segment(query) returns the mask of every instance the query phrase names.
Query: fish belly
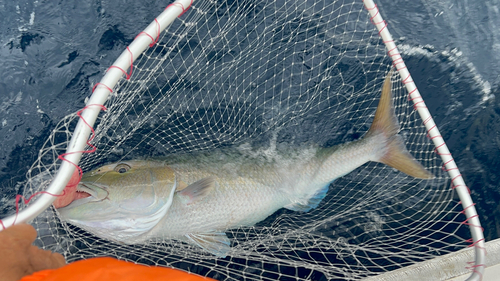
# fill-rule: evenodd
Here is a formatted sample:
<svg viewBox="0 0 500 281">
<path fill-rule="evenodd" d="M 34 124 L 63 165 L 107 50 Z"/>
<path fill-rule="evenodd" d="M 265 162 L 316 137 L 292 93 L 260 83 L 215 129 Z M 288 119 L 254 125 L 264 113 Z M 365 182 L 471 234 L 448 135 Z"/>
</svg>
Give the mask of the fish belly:
<svg viewBox="0 0 500 281">
<path fill-rule="evenodd" d="M 226 179 L 216 178 L 214 189 L 206 196 L 199 201 L 189 205 L 185 204 L 179 196 L 175 196 L 172 204 L 167 214 L 152 234 L 156 237 L 171 238 L 178 238 L 187 234 L 194 233 L 206 233 L 214 231 L 218 231 L 222 232 L 228 229 L 243 226 L 251 226 L 264 219 L 290 202 L 288 196 L 279 188 L 275 188 L 253 181 L 249 179 L 239 178 L 231 180 Z"/>
</svg>

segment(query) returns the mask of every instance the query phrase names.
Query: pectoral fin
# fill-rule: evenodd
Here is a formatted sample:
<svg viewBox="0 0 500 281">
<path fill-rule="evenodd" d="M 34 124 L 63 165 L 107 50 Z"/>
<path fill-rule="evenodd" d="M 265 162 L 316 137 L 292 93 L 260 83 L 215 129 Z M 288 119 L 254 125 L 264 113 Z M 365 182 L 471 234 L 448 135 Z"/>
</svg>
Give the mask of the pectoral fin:
<svg viewBox="0 0 500 281">
<path fill-rule="evenodd" d="M 192 243 L 213 254 L 217 256 L 222 258 L 226 257 L 230 249 L 230 241 L 225 233 L 212 232 L 207 233 L 197 234 L 186 234 L 187 239 Z"/>
<path fill-rule="evenodd" d="M 213 188 L 215 183 L 213 178 L 209 177 L 208 178 L 204 178 L 195 182 L 178 192 L 178 194 L 182 197 L 184 202 L 188 205 L 193 203 L 199 200 L 208 194 Z"/>
</svg>

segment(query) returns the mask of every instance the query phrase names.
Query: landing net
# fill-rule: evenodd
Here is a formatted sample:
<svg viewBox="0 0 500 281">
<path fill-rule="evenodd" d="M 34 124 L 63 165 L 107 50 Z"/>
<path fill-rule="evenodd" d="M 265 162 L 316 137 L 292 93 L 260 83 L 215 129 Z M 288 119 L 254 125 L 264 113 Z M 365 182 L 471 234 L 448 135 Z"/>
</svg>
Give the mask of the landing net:
<svg viewBox="0 0 500 281">
<path fill-rule="evenodd" d="M 369 128 L 377 105 L 383 80 L 393 62 L 361 1 L 221 1 L 199 0 L 161 34 L 159 41 L 134 62 L 130 79 L 121 78 L 105 105 L 107 110 L 99 115 L 92 143 L 98 150 L 83 155 L 80 165 L 84 172 L 104 164 L 124 159 L 144 159 L 172 154 L 214 150 L 231 146 L 258 157 L 271 158 L 285 147 L 307 147 L 312 144 L 328 147 L 361 137 Z M 392 76 L 395 108 L 407 149 L 437 178 L 423 181 L 412 178 L 381 164 L 369 163 L 334 182 L 319 207 L 305 214 L 282 209 L 255 226 L 228 230 L 227 234 L 232 241 L 232 250 L 227 258 L 216 258 L 194 246 L 173 240 L 153 241 L 147 245 L 130 246 L 106 241 L 59 220 L 52 206 L 32 222 L 39 234 L 36 244 L 44 248 L 63 253 L 69 262 L 99 256 L 110 256 L 143 264 L 175 267 L 220 280 L 306 280 L 355 280 L 400 268 L 468 247 L 470 234 L 462 208 L 439 158 L 399 74 Z M 64 154 L 80 116 L 74 113 L 61 120 L 40 152 L 39 158 L 29 171 L 24 192 L 25 197 L 45 189 L 61 164 L 58 155 Z"/>
</svg>

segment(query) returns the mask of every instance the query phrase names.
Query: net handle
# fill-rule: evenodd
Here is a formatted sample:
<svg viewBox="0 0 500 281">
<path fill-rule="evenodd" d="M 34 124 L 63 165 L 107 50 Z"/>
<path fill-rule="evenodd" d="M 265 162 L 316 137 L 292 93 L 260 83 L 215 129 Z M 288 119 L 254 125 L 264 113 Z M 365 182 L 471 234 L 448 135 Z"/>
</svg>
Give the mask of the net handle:
<svg viewBox="0 0 500 281">
<path fill-rule="evenodd" d="M 45 192 L 40 195 L 35 201 L 26 208 L 15 214 L 7 217 L 1 221 L 0 231 L 15 224 L 24 223 L 33 219 L 50 206 L 57 197 L 53 195 L 60 195 L 69 181 L 81 158 L 92 130 L 92 128 L 103 106 L 112 90 L 123 75 L 125 74 L 127 79 L 129 79 L 133 69 L 133 63 L 148 47 L 152 47 L 157 41 L 162 31 L 174 21 L 178 17 L 188 10 L 194 0 L 178 0 L 171 4 L 152 22 L 134 40 L 121 54 L 107 71 L 104 77 L 94 87 L 93 92 L 84 109 L 63 157 L 65 158 L 55 176 Z"/>
<path fill-rule="evenodd" d="M 372 23 L 376 26 L 383 41 L 393 62 L 393 66 L 397 69 L 409 94 L 409 98 L 413 101 L 414 107 L 418 112 L 426 128 L 429 137 L 436 146 L 435 152 L 440 156 L 444 164 L 443 168 L 449 175 L 451 179 L 453 189 L 455 189 L 460 198 L 464 213 L 467 219 L 463 223 L 469 226 L 472 237 L 471 244 L 469 247 L 475 247 L 475 258 L 474 265 L 469 266 L 473 273 L 466 280 L 481 280 L 484 272 L 486 251 L 484 247 L 485 241 L 479 218 L 469 191 L 451 154 L 420 94 L 387 27 L 387 23 L 382 17 L 375 3 L 371 0 L 363 0 L 364 5 L 370 14 Z"/>
</svg>

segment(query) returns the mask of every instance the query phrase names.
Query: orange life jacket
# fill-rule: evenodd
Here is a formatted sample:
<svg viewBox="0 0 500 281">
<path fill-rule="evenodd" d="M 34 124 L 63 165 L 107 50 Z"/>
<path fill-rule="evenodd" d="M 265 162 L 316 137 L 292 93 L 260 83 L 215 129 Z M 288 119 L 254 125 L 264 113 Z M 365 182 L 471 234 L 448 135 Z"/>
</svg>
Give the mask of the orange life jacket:
<svg viewBox="0 0 500 281">
<path fill-rule="evenodd" d="M 150 267 L 105 257 L 100 258 L 92 258 L 71 263 L 61 268 L 57 269 L 45 270 L 37 272 L 29 276 L 24 277 L 19 281 L 106 281 L 110 280 L 131 281 L 158 281 L 162 280 L 189 281 L 213 281 L 214 279 L 208 278 L 185 272 L 180 270 L 162 267 Z"/>
</svg>

